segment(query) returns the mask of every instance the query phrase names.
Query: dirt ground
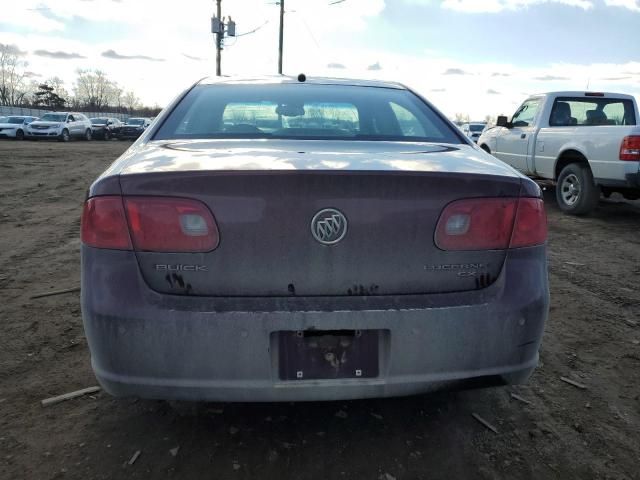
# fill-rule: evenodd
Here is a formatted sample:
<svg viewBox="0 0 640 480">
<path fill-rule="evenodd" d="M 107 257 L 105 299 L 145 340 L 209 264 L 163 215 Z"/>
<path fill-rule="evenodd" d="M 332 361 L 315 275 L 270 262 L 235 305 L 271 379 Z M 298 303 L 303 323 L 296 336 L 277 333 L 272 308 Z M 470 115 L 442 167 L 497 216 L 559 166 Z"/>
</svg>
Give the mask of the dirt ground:
<svg viewBox="0 0 640 480">
<path fill-rule="evenodd" d="M 604 199 L 593 216 L 578 218 L 560 215 L 551 192 L 546 192 L 550 232 L 550 274 L 552 306 L 541 355 L 541 365 L 527 386 L 495 388 L 397 399 L 301 404 L 201 404 L 197 415 L 179 415 L 164 402 L 113 398 L 103 392 L 43 408 L 39 400 L 97 384 L 90 368 L 89 353 L 83 333 L 78 292 L 32 300 L 31 294 L 79 286 L 79 219 L 85 192 L 92 180 L 128 146 L 129 142 L 1 142 L 0 150 L 0 479 L 117 479 L 140 478 L 239 479 L 243 478 L 350 479 L 504 478 L 621 479 L 640 478 L 640 202 Z M 491 432 L 471 416 L 475 412 L 497 427 L 498 433 Z M 559 380 L 562 375 L 586 385 L 584 391 Z M 137 450 L 141 453 L 133 465 L 127 464 Z M 511 398 L 515 392 L 530 404 Z"/>
</svg>

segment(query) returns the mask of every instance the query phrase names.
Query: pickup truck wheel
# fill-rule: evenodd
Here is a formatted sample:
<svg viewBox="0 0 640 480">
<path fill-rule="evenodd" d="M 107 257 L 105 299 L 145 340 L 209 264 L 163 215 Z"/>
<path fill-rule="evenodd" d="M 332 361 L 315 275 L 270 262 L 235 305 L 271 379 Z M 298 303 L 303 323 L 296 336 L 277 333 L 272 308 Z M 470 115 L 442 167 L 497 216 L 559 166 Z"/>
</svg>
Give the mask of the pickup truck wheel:
<svg viewBox="0 0 640 480">
<path fill-rule="evenodd" d="M 556 199 L 561 210 L 566 213 L 574 215 L 583 215 L 588 213 L 597 206 L 600 194 L 599 188 L 595 185 L 592 174 L 588 166 L 577 163 L 573 163 L 566 166 L 561 172 L 558 178 L 556 190 Z"/>
</svg>

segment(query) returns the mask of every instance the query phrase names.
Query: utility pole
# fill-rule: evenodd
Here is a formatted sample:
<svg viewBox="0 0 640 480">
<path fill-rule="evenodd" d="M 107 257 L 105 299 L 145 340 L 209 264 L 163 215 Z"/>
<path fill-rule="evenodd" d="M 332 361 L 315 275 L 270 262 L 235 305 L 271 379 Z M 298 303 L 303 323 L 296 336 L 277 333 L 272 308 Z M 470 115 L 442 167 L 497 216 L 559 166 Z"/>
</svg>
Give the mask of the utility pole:
<svg viewBox="0 0 640 480">
<path fill-rule="evenodd" d="M 282 75 L 283 57 L 283 46 L 284 24 L 284 0 L 279 0 L 280 6 L 280 16 L 279 39 L 279 50 L 278 69 L 278 73 Z"/>
<path fill-rule="evenodd" d="M 217 10 L 216 15 L 211 18 L 211 32 L 215 35 L 216 53 L 216 75 L 221 77 L 221 52 L 225 34 L 231 37 L 236 37 L 236 24 L 230 17 L 226 20 L 221 18 L 221 0 L 215 0 L 217 4 Z"/>
<path fill-rule="evenodd" d="M 222 20 L 221 11 L 221 0 L 217 0 L 217 13 L 216 17 L 220 22 L 220 28 L 216 35 L 216 75 L 221 77 L 221 58 L 222 40 L 224 29 L 222 25 L 221 18 Z"/>
</svg>

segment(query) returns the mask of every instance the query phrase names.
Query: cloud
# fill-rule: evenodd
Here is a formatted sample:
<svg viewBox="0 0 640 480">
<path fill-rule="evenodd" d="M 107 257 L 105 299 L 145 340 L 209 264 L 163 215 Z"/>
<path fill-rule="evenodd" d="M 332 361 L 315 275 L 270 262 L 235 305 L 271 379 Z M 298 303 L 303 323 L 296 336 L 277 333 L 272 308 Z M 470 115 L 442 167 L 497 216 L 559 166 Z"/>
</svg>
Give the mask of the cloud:
<svg viewBox="0 0 640 480">
<path fill-rule="evenodd" d="M 495 72 L 490 76 L 495 77 L 508 77 L 512 75 L 508 73 L 496 72 Z"/>
<path fill-rule="evenodd" d="M 444 92 L 447 90 L 444 88 L 433 88 L 435 89 L 431 89 L 430 91 L 436 93 L 440 92 Z"/>
<path fill-rule="evenodd" d="M 495 90 L 490 88 L 485 92 L 490 95 L 500 95 L 500 92 L 499 92 Z"/>
<path fill-rule="evenodd" d="M 550 75 L 546 75 L 542 76 L 534 77 L 535 80 L 544 81 L 562 81 L 571 80 L 567 77 L 558 76 Z"/>
<path fill-rule="evenodd" d="M 79 53 L 71 52 L 57 51 L 53 51 L 38 49 L 32 53 L 37 56 L 58 59 L 62 59 L 66 60 L 73 59 L 82 59 L 87 58 Z"/>
<path fill-rule="evenodd" d="M 26 71 L 25 70 L 24 75 L 26 78 L 33 78 L 42 77 L 42 75 L 31 71 Z"/>
<path fill-rule="evenodd" d="M 202 61 L 206 60 L 206 59 L 199 57 L 190 55 L 183 53 L 181 54 L 188 59 L 196 61 Z"/>
<path fill-rule="evenodd" d="M 143 55 L 124 55 L 117 53 L 114 49 L 110 49 L 102 52 L 101 56 L 107 58 L 118 60 L 144 60 L 149 61 L 162 62 L 166 60 L 164 59 L 151 57 Z"/>
<path fill-rule="evenodd" d="M 605 4 L 608 6 L 619 7 L 626 8 L 636 12 L 640 12 L 640 1 L 636 0 L 605 0 Z"/>
<path fill-rule="evenodd" d="M 17 45 L 13 44 L 4 44 L 0 43 L 0 47 L 4 47 L 7 53 L 16 55 L 20 56 L 24 56 L 27 52 L 20 49 Z"/>
<path fill-rule="evenodd" d="M 628 80 L 632 78 L 628 76 L 623 76 L 625 77 L 608 77 L 602 78 L 602 80 L 607 81 L 617 81 Z"/>
<path fill-rule="evenodd" d="M 473 0 L 444 0 L 441 7 L 465 13 L 497 13 L 506 10 L 514 10 L 526 8 L 546 3 L 554 3 L 561 4 L 572 7 L 577 7 L 586 10 L 590 9 L 594 7 L 594 2 L 590 0 L 487 0 L 483 1 Z M 424 0 L 418 0 L 418 3 L 424 3 Z M 610 1 L 626 1 L 624 0 L 607 0 Z"/>
<path fill-rule="evenodd" d="M 469 75 L 471 74 L 467 72 L 462 69 L 458 68 L 448 68 L 444 73 L 443 71 L 443 75 Z"/>
<path fill-rule="evenodd" d="M 382 68 L 379 62 L 375 62 L 377 63 L 372 64 L 367 67 L 367 70 L 372 71 L 378 71 L 382 70 Z"/>
<path fill-rule="evenodd" d="M 332 62 L 332 63 L 327 64 L 327 68 L 336 69 L 343 69 L 347 68 L 343 64 L 339 63 Z"/>
</svg>

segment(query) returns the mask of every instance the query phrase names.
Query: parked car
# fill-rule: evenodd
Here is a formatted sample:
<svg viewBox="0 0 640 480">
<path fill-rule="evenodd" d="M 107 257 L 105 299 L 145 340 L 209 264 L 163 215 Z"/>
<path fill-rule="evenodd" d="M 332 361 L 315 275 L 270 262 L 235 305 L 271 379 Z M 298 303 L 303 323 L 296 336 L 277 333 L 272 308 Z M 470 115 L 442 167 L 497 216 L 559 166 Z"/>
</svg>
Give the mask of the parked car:
<svg viewBox="0 0 640 480">
<path fill-rule="evenodd" d="M 472 123 L 465 123 L 461 125 L 461 129 L 465 135 L 469 138 L 475 143 L 477 143 L 477 141 L 486 126 L 486 122 L 474 122 Z"/>
<path fill-rule="evenodd" d="M 212 79 L 200 81 L 167 107 L 142 138 L 91 185 L 82 215 L 82 312 L 95 375 L 108 393 L 119 396 L 216 401 L 281 401 L 326 400 L 409 395 L 450 386 L 524 382 L 535 367 L 549 303 L 546 258 L 546 219 L 539 185 L 476 147 L 432 105 L 402 85 L 387 82 L 277 77 L 260 79 Z"/>
<path fill-rule="evenodd" d="M 38 117 L 26 116 L 11 116 L 7 117 L 1 117 L 5 119 L 0 121 L 0 138 L 12 138 L 18 140 L 23 140 L 25 137 L 25 129 L 30 123 L 38 119 Z"/>
<path fill-rule="evenodd" d="M 92 126 L 92 133 L 95 138 L 100 138 L 104 140 L 109 140 L 112 138 L 117 138 L 120 133 L 121 129 L 124 124 L 116 118 L 104 117 L 90 118 Z"/>
<path fill-rule="evenodd" d="M 92 140 L 92 128 L 91 123 L 87 117 L 83 114 L 75 112 L 53 112 L 45 114 L 38 120 L 31 123 L 27 128 L 25 132 L 28 139 L 52 138 L 66 142 L 73 138 L 81 138 L 87 140 Z"/>
<path fill-rule="evenodd" d="M 559 207 L 566 213 L 578 215 L 587 213 L 597 206 L 601 191 L 606 195 L 619 191 L 628 199 L 640 199 L 640 128 L 638 124 L 638 109 L 634 96 L 612 93 L 568 91 L 535 95 L 527 99 L 517 110 L 509 122 L 505 116 L 498 117 L 497 127 L 487 130 L 478 141 L 480 147 L 526 174 L 533 177 L 552 180 L 557 183 L 556 196 Z"/>
<path fill-rule="evenodd" d="M 129 139 L 137 139 L 146 129 L 151 123 L 150 119 L 146 118 L 129 118 L 122 127 L 119 136 L 120 140 Z"/>
</svg>

